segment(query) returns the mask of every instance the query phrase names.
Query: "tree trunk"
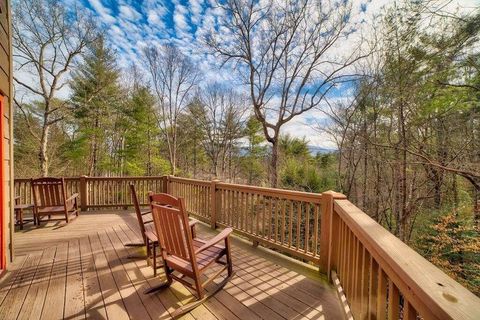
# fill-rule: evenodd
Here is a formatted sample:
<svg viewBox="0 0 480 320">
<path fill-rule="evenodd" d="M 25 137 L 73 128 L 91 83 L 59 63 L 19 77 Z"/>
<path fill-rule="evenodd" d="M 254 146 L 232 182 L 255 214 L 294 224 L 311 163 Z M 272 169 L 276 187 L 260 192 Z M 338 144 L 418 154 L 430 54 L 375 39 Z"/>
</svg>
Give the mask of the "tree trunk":
<svg viewBox="0 0 480 320">
<path fill-rule="evenodd" d="M 92 142 L 91 158 L 89 172 L 89 176 L 95 176 L 96 169 L 97 165 L 97 144 L 96 139 L 97 141 L 96 134 L 95 135 Z"/>
<path fill-rule="evenodd" d="M 275 138 L 271 140 L 272 146 L 272 152 L 270 166 L 270 173 L 271 177 L 270 180 L 271 186 L 272 188 L 276 188 L 278 184 L 278 140 L 279 139 Z"/>
<path fill-rule="evenodd" d="M 193 153 L 193 177 L 196 178 L 197 170 L 197 141 L 196 136 L 194 136 Z"/>
<path fill-rule="evenodd" d="M 48 153 L 47 155 L 49 136 L 50 126 L 46 124 L 44 124 L 43 132 L 42 132 L 40 148 L 39 153 L 39 160 L 40 164 L 41 176 L 44 177 L 48 176 L 49 172 L 49 164 Z M 46 122 L 49 120 L 47 119 L 44 121 Z"/>
<path fill-rule="evenodd" d="M 147 172 L 147 176 L 151 176 L 152 174 L 152 152 L 151 139 L 150 130 L 148 130 L 147 133 Z"/>
<path fill-rule="evenodd" d="M 473 202 L 474 200 L 473 207 L 473 215 L 474 225 L 476 225 L 479 229 L 480 227 L 480 205 L 479 192 L 475 187 L 474 189 L 473 193 L 474 197 Z"/>
<path fill-rule="evenodd" d="M 172 155 L 172 158 L 170 162 L 171 162 L 171 174 L 174 175 L 175 175 L 176 171 L 176 159 L 175 155 Z"/>
</svg>

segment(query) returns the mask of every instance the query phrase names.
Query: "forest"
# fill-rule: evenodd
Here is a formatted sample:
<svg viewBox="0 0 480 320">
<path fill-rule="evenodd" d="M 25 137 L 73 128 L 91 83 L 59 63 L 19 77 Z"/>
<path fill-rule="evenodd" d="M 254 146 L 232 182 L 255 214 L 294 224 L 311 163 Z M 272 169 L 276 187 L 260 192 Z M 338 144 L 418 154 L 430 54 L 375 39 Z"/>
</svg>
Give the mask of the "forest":
<svg viewBox="0 0 480 320">
<path fill-rule="evenodd" d="M 203 35 L 201 49 L 238 77 L 238 83 L 207 79 L 198 62 L 173 41 L 138 48 L 137 61 L 122 65 L 108 36 L 90 14 L 75 7 L 68 7 L 58 0 L 16 0 L 13 5 L 14 22 L 13 29 L 15 76 L 14 170 L 16 179 L 43 176 L 155 176 L 169 174 L 207 180 L 216 178 L 224 181 L 314 192 L 333 190 L 344 193 L 352 202 L 393 233 L 476 294 L 480 296 L 480 12 L 477 7 L 469 10 L 441 10 L 452 1 L 399 1 L 382 9 L 367 33 L 354 41 L 351 36 L 360 26 L 350 22 L 352 9 L 351 1 L 316 0 L 286 1 L 282 5 L 274 1 L 232 0 L 218 2 L 223 18 L 218 20 L 219 28 Z M 335 149 L 318 152 L 311 148 L 311 136 L 285 134 L 282 129 L 294 119 L 308 113 L 325 116 L 305 124 L 335 143 Z M 349 52 L 340 56 L 336 50 L 346 42 L 350 43 Z M 342 90 L 349 93 L 341 96 L 334 93 Z"/>
</svg>

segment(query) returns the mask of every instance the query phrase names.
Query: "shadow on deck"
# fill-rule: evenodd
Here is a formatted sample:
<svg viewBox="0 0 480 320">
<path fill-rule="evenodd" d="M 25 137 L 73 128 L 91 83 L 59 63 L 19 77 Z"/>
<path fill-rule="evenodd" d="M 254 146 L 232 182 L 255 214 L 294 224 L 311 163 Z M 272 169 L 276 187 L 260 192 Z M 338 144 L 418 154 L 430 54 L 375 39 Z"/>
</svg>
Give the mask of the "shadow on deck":
<svg viewBox="0 0 480 320">
<path fill-rule="evenodd" d="M 192 296 L 188 289 L 175 281 L 170 288 L 156 294 L 148 295 L 143 294 L 144 290 L 163 281 L 163 273 L 156 278 L 145 260 L 133 260 L 125 257 L 139 249 L 124 247 L 124 243 L 139 242 L 134 214 L 126 211 L 97 211 L 82 214 L 79 218 L 67 225 L 63 222 L 45 224 L 38 228 L 30 225 L 22 231 L 15 233 L 14 242 L 16 259 L 0 283 L 0 319 L 169 319 L 172 312 L 179 306 L 192 301 Z M 255 248 L 239 239 L 233 239 L 233 259 L 236 275 L 224 289 L 204 304 L 182 317 L 188 319 L 341 319 L 343 315 L 339 301 L 334 290 L 321 278 L 316 270 L 265 249 Z M 200 224 L 197 230 L 200 237 L 210 237 L 215 231 Z"/>
</svg>

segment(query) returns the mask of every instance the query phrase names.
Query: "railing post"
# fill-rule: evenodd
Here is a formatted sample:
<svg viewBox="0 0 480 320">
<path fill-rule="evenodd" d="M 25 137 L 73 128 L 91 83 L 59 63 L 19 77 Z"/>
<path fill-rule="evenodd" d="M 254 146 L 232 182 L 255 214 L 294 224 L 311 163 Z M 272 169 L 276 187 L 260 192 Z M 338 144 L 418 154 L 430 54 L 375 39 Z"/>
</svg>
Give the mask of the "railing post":
<svg viewBox="0 0 480 320">
<path fill-rule="evenodd" d="M 346 199 L 345 195 L 332 191 L 328 191 L 323 193 L 322 194 L 321 226 L 320 241 L 320 264 L 319 268 L 322 273 L 326 274 L 328 279 L 330 279 L 330 273 L 332 265 L 332 254 L 333 234 L 338 232 L 338 230 L 333 230 L 333 226 L 339 224 L 334 222 L 335 218 L 333 212 L 334 200 L 339 199 Z"/>
<path fill-rule="evenodd" d="M 171 177 L 175 177 L 172 175 L 167 175 L 166 178 L 166 193 L 172 195 L 173 195 L 172 185 L 170 184 L 172 184 Z"/>
<path fill-rule="evenodd" d="M 84 175 L 80 177 L 80 203 L 81 211 L 85 211 L 87 210 L 88 202 L 87 181 L 86 180 L 87 176 Z"/>
<path fill-rule="evenodd" d="M 211 181 L 210 192 L 211 190 L 210 214 L 211 212 L 211 228 L 216 229 L 216 220 L 217 212 L 220 210 L 219 205 L 219 198 L 217 198 L 217 183 L 221 182 L 219 180 L 215 179 Z"/>
<path fill-rule="evenodd" d="M 163 184 L 162 189 L 163 193 L 165 193 L 169 194 L 168 185 L 169 187 L 168 179 L 168 175 L 164 175 L 166 176 L 162 176 L 162 182 Z"/>
</svg>

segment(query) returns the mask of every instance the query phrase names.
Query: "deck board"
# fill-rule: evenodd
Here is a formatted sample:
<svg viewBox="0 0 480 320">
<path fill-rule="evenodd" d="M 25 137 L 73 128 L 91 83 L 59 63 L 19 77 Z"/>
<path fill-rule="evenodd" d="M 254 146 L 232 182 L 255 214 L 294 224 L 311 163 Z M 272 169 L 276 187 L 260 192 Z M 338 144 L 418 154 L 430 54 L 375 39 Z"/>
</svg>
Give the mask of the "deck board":
<svg viewBox="0 0 480 320">
<path fill-rule="evenodd" d="M 135 217 L 131 212 L 97 211 L 82 214 L 68 225 L 62 222 L 43 224 L 39 229 L 29 225 L 22 231 L 15 233 L 14 241 L 16 258 L 9 271 L 0 281 L 0 319 L 169 319 L 176 308 L 195 299 L 188 289 L 175 280 L 171 287 L 156 294 L 144 295 L 143 291 L 164 281 L 163 271 L 155 278 L 151 267 L 143 259 L 128 259 L 128 255 L 136 253 L 138 248 L 123 246 L 127 243 L 139 241 Z M 333 289 L 308 268 L 271 253 L 264 249 L 254 248 L 235 238 L 231 241 L 235 276 L 221 291 L 202 305 L 182 317 L 182 319 L 339 319 L 343 317 L 341 306 Z M 207 238 L 215 233 L 209 228 L 199 224 L 198 235 Z"/>
</svg>

